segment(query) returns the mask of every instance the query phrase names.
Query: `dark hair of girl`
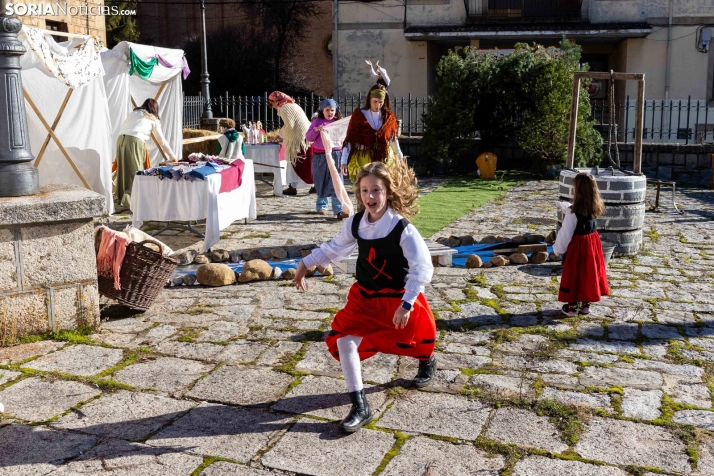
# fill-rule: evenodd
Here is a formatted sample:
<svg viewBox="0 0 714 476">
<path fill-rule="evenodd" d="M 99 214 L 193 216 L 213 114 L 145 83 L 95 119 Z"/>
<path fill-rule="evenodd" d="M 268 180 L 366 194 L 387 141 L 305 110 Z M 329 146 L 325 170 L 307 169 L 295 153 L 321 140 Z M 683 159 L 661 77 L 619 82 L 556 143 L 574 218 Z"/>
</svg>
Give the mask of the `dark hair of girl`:
<svg viewBox="0 0 714 476">
<path fill-rule="evenodd" d="M 157 101 L 151 98 L 145 100 L 141 106 L 135 108 L 134 110 L 144 110 L 156 117 L 159 120 L 159 106 Z"/>
<path fill-rule="evenodd" d="M 342 119 L 342 117 L 343 117 L 340 109 L 338 108 L 336 111 L 334 118 L 336 120 Z M 318 110 L 318 118 L 323 119 L 325 119 L 324 112 L 323 114 L 323 110 Z"/>
<path fill-rule="evenodd" d="M 390 97 L 387 91 L 386 87 L 380 84 L 375 84 L 368 90 L 366 99 L 365 104 L 363 108 L 369 110 L 371 107 L 371 92 L 374 90 L 381 89 L 387 93 L 381 110 L 383 116 L 387 111 L 391 111 L 390 102 Z"/>
<path fill-rule="evenodd" d="M 573 183 L 574 187 L 574 196 L 573 203 L 571 207 L 571 212 L 590 218 L 595 218 L 603 214 L 605 208 L 602 200 L 594 177 L 588 173 L 579 173 L 574 179 Z"/>
<path fill-rule="evenodd" d="M 389 88 L 386 82 L 380 74 L 376 82 L 376 83 L 385 87 L 385 89 Z"/>
</svg>

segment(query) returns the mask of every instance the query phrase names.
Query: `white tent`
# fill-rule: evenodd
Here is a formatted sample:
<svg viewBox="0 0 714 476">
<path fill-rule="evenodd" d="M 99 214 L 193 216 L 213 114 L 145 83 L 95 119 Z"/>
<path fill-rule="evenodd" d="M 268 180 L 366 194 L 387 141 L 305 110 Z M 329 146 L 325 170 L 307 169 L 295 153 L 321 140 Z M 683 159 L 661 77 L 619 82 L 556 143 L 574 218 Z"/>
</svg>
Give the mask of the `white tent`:
<svg viewBox="0 0 714 476">
<path fill-rule="evenodd" d="M 44 30 L 24 27 L 19 37 L 27 51 L 21 58 L 22 77 L 31 147 L 41 184 L 65 183 L 83 186 L 105 196 L 107 200 L 107 212 L 113 213 L 111 166 L 113 158 L 110 119 L 102 77 L 103 73 L 98 44 L 94 38 L 87 36 L 73 35 L 73 40 L 59 44 Z"/>
<path fill-rule="evenodd" d="M 159 114 L 164 135 L 173 152 L 180 158 L 182 150 L 182 127 L 183 113 L 182 68 L 185 64 L 183 50 L 162 48 L 127 42 L 121 42 L 111 50 L 106 50 L 101 53 L 101 58 L 105 72 L 104 83 L 108 99 L 112 128 L 112 137 L 114 145 L 119 135 L 119 130 L 129 112 L 149 98 L 155 98 L 159 104 Z M 131 52 L 143 62 L 149 62 L 160 58 L 147 79 L 143 79 L 137 74 L 130 75 L 131 59 Z M 153 140 L 148 143 L 151 165 L 155 166 L 165 158 Z"/>
</svg>

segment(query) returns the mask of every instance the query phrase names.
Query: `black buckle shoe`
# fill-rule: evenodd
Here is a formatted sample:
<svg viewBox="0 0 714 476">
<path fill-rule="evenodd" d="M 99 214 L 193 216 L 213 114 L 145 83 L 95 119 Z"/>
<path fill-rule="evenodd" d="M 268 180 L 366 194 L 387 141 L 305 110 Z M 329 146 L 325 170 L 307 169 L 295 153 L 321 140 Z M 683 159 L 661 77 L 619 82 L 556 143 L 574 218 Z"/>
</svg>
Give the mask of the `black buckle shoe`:
<svg viewBox="0 0 714 476">
<path fill-rule="evenodd" d="M 427 361 L 420 361 L 417 374 L 414 380 L 415 386 L 420 388 L 429 385 L 435 373 L 437 368 L 435 355 L 431 355 L 433 356 Z"/>
<path fill-rule="evenodd" d="M 285 190 L 283 191 L 283 195 L 288 195 L 293 196 L 297 195 L 297 189 L 291 186 L 290 186 Z"/>
<path fill-rule="evenodd" d="M 373 418 L 373 414 L 364 394 L 364 390 L 359 390 L 361 391 L 350 392 L 349 396 L 352 403 L 352 407 L 346 418 L 342 420 L 339 427 L 342 432 L 347 433 L 353 433 L 371 422 Z"/>
</svg>

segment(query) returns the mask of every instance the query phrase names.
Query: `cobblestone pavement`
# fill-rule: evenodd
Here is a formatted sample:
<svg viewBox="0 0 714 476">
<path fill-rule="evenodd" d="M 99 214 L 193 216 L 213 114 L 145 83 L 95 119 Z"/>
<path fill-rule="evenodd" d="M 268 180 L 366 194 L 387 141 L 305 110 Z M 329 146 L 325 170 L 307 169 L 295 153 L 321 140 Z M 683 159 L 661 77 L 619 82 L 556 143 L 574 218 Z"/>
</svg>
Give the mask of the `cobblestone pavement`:
<svg viewBox="0 0 714 476">
<path fill-rule="evenodd" d="M 151 310 L 139 316 L 109 319 L 95 335 L 66 342 L 42 341 L 0 349 L 0 401 L 6 406 L 0 430 L 0 475 L 66 475 L 110 473 L 114 475 L 383 475 L 594 475 L 714 474 L 714 415 L 711 392 L 714 387 L 714 248 L 714 191 L 688 190 L 677 196 L 686 213 L 680 216 L 668 208 L 647 214 L 645 248 L 637 257 L 614 259 L 609 268 L 613 295 L 592 308 L 591 316 L 560 319 L 556 297 L 559 270 L 556 264 L 483 269 L 438 268 L 426 294 L 438 315 L 438 374 L 434 385 L 422 391 L 409 387 L 417 365 L 410 359 L 380 355 L 363 363 L 367 397 L 378 414 L 373 424 L 351 436 L 338 435 L 336 422 L 346 414 L 348 405 L 338 363 L 329 356 L 321 337 L 344 300 L 353 277 L 312 278 L 305 294 L 280 281 L 208 289 L 180 287 L 166 289 Z M 511 235 L 528 231 L 548 232 L 554 227 L 556 182 L 527 182 L 464 217 L 436 235 Z M 314 195 L 281 200 L 261 192 L 259 221 L 229 228 L 221 246 L 231 248 L 307 243 L 332 237 L 341 224 L 313 214 L 285 211 L 286 203 L 297 210 L 312 210 Z M 166 240 L 174 247 L 192 245 L 192 238 L 178 234 Z"/>
</svg>

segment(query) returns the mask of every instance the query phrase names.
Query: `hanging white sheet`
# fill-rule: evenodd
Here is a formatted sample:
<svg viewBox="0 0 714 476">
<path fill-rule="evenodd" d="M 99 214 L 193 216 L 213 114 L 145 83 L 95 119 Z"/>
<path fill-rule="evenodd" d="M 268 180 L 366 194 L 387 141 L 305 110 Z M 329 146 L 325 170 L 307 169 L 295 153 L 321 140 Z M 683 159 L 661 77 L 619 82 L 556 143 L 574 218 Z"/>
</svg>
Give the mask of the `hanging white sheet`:
<svg viewBox="0 0 714 476">
<path fill-rule="evenodd" d="M 105 70 L 104 81 L 108 99 L 112 128 L 112 140 L 115 145 L 121 127 L 129 112 L 134 109 L 133 98 L 138 107 L 148 98 L 155 98 L 165 81 L 166 83 L 158 99 L 162 130 L 171 149 L 180 158 L 182 153 L 182 123 L 183 117 L 182 64 L 183 50 L 162 48 L 127 42 L 121 42 L 111 50 L 101 52 L 101 59 Z M 158 55 L 176 67 L 170 68 L 163 66 L 160 62 L 155 66 L 149 79 L 145 80 L 136 75 L 129 76 L 129 48 L 144 61 L 149 61 Z M 152 139 L 148 144 L 152 167 L 157 165 L 164 159 Z"/>
<path fill-rule="evenodd" d="M 111 137 L 111 124 L 104 85 L 100 75 L 90 78 L 94 73 L 103 71 L 98 55 L 78 71 L 69 67 L 71 62 L 59 59 L 62 54 L 69 58 L 88 41 L 95 46 L 95 41 L 89 37 L 76 38 L 69 42 L 57 44 L 50 36 L 44 34 L 44 44 L 54 57 L 55 64 L 63 64 L 61 78 L 48 69 L 46 59 L 40 58 L 29 45 L 25 33 L 20 36 L 27 51 L 21 58 L 23 86 L 50 127 L 54 122 L 57 114 L 70 89 L 66 84 L 84 83 L 74 89 L 54 132 L 92 189 L 106 198 L 107 212 L 111 214 L 114 210 L 111 174 L 111 165 L 113 158 L 113 143 Z M 40 185 L 61 183 L 85 186 L 57 145 L 55 140 L 51 138 L 38 166 Z M 26 101 L 26 113 L 32 153 L 37 157 L 47 136 L 48 132 L 35 112 Z M 34 33 L 30 33 L 35 42 L 39 41 Z M 84 51 L 90 51 L 94 46 L 90 46 Z M 23 27 L 23 31 L 27 32 L 29 28 Z"/>
</svg>

